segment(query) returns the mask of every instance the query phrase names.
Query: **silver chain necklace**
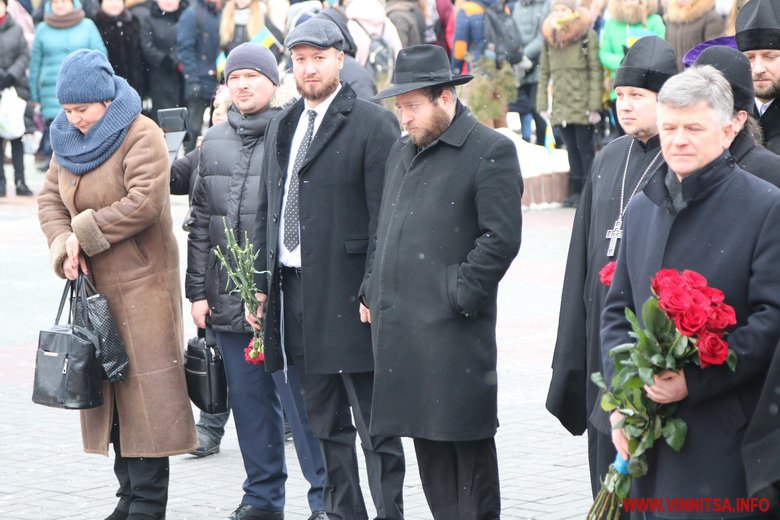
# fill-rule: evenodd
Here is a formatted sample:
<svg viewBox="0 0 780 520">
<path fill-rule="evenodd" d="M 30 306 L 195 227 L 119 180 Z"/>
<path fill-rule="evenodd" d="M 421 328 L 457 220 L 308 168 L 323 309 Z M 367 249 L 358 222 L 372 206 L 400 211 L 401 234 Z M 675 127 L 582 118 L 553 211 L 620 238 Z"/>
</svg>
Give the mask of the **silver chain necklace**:
<svg viewBox="0 0 780 520">
<path fill-rule="evenodd" d="M 613 228 L 607 230 L 606 237 L 609 241 L 607 252 L 608 257 L 614 257 L 618 240 L 622 238 L 622 221 L 629 202 L 634 196 L 652 167 L 661 154 L 660 149 L 639 179 L 627 201 L 625 199 L 627 174 L 630 161 L 631 152 L 634 144 L 634 139 L 632 139 L 628 151 L 621 183 L 620 211 Z"/>
</svg>

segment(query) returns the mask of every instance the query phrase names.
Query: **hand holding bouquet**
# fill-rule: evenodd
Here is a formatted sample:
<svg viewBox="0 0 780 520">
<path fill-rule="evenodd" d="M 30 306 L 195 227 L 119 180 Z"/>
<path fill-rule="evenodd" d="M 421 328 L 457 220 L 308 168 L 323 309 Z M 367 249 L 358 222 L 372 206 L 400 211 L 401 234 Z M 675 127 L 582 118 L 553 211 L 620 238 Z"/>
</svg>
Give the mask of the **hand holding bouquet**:
<svg viewBox="0 0 780 520">
<path fill-rule="evenodd" d="M 227 226 L 227 222 L 223 219 L 225 233 L 227 244 L 227 256 L 218 245 L 214 253 L 228 274 L 228 289 L 231 283 L 234 287 L 231 292 L 238 292 L 248 309 L 253 315 L 257 314 L 259 303 L 255 296 L 258 291 L 255 281 L 255 272 L 254 263 L 258 253 L 254 251 L 253 245 L 245 231 L 243 248 L 237 241 L 233 230 Z M 262 328 L 253 330 L 253 337 L 244 351 L 246 362 L 253 364 L 258 364 L 264 361 L 263 329 Z"/>
<path fill-rule="evenodd" d="M 588 514 L 588 520 L 619 519 L 623 499 L 628 497 L 632 479 L 645 475 L 648 470 L 646 453 L 661 436 L 673 450 L 681 451 L 687 435 L 687 424 L 681 419 L 675 418 L 676 404 L 660 404 L 648 398 L 643 386 L 654 386 L 655 376 L 670 371 L 679 371 L 692 362 L 702 368 L 727 363 L 732 370 L 736 369 L 737 358 L 724 339 L 727 329 L 736 324 L 735 310 L 726 304 L 723 292 L 707 285 L 707 281 L 701 274 L 687 270 L 681 273 L 672 269 L 662 269 L 652 280 L 653 296 L 642 306 L 642 328 L 635 314 L 628 308 L 624 311 L 631 326 L 630 336 L 636 341 L 615 347 L 609 353 L 614 358 L 617 371 L 609 389 L 601 373 L 594 373 L 590 379 L 604 391 L 600 406 L 607 412 L 619 412 L 624 418 L 613 427 L 623 429 L 628 441 L 629 460 L 625 461 L 619 454 L 609 469 L 600 492 Z M 609 286 L 613 268 L 602 268 L 602 281 Z"/>
</svg>

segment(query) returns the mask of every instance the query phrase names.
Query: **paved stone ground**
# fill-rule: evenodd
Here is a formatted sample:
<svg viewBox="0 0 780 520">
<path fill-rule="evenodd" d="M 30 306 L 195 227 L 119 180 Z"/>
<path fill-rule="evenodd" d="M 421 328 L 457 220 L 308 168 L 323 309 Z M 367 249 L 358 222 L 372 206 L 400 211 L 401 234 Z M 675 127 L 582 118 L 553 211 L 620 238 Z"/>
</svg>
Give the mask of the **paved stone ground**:
<svg viewBox="0 0 780 520">
<path fill-rule="evenodd" d="M 116 487 L 111 459 L 82 453 L 78 413 L 37 406 L 30 401 L 37 332 L 51 325 L 63 284 L 49 269 L 45 240 L 38 227 L 35 202 L 10 196 L 0 200 L 0 293 L 3 303 L 0 318 L 0 391 L 3 403 L 0 424 L 0 520 L 102 519 L 114 508 Z M 502 284 L 499 299 L 499 412 L 501 423 L 497 437 L 504 519 L 548 519 L 583 518 L 590 504 L 585 438 L 572 438 L 543 407 L 549 380 L 563 270 L 573 211 L 563 209 L 525 212 L 524 239 L 520 254 Z M 199 460 L 185 455 L 172 458 L 168 520 L 215 520 L 223 518 L 240 502 L 244 471 L 231 420 L 219 455 Z M 407 520 L 431 519 L 420 484 L 412 445 L 406 441 L 407 471 L 404 499 Z M 306 519 L 309 513 L 305 497 L 307 486 L 298 468 L 292 444 L 288 443 L 287 519 Z M 174 222 L 181 222 L 186 211 L 186 199 L 174 198 Z M 43 177 L 28 164 L 28 183 L 37 193 Z M 183 249 L 186 238 L 183 232 L 176 231 Z M 6 178 L 13 179 L 10 167 L 6 165 Z M 365 484 L 366 503 L 371 504 Z M 195 330 L 187 323 L 189 336 Z"/>
</svg>

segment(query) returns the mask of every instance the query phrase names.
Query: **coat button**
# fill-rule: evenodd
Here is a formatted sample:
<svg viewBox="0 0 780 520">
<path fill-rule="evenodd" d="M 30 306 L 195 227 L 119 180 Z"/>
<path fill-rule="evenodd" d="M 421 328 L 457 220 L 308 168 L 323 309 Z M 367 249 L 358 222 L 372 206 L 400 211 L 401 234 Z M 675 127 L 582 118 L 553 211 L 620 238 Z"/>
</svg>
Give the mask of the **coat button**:
<svg viewBox="0 0 780 520">
<path fill-rule="evenodd" d="M 277 222 L 278 218 L 276 214 L 274 214 L 272 218 L 272 222 L 275 223 Z"/>
<path fill-rule="evenodd" d="M 270 258 L 273 258 L 274 256 L 274 251 L 272 250 L 270 250 L 269 253 Z"/>
<path fill-rule="evenodd" d="M 278 181 L 277 186 L 280 187 L 282 186 L 283 182 L 284 181 L 280 178 Z"/>
</svg>

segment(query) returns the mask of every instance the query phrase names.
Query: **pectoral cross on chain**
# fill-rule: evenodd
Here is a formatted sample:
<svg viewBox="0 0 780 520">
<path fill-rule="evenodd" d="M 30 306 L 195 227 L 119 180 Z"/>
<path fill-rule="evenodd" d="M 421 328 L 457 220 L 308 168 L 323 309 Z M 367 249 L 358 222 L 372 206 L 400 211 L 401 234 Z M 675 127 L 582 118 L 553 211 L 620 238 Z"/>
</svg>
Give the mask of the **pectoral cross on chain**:
<svg viewBox="0 0 780 520">
<path fill-rule="evenodd" d="M 609 239 L 609 244 L 607 252 L 607 256 L 611 258 L 615 255 L 615 252 L 618 240 L 622 238 L 622 220 L 618 219 L 615 223 L 613 228 L 608 230 L 606 233 L 606 238 Z"/>
</svg>

